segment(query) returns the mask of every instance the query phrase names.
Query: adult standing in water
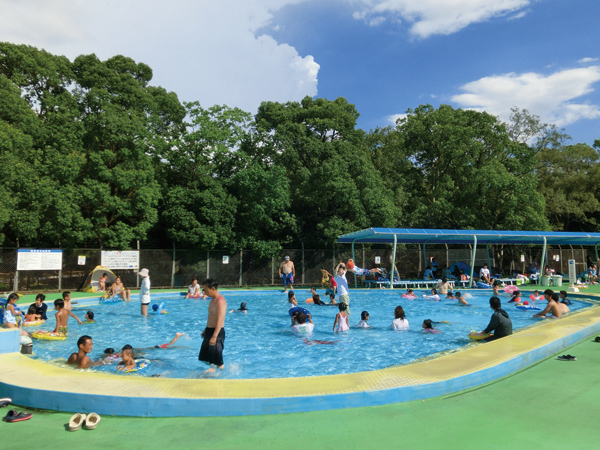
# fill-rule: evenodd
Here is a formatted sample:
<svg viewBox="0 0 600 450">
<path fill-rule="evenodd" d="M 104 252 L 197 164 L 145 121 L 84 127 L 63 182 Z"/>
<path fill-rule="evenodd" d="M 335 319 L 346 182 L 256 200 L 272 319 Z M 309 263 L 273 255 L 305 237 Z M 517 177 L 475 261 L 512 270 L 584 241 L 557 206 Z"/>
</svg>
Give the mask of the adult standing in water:
<svg viewBox="0 0 600 450">
<path fill-rule="evenodd" d="M 282 279 L 284 287 L 284 293 L 286 293 L 288 289 L 288 283 L 291 291 L 293 289 L 293 284 L 295 276 L 295 267 L 293 262 L 291 261 L 289 256 L 285 256 L 285 260 L 280 263 L 279 270 L 279 275 Z"/>
<path fill-rule="evenodd" d="M 139 276 L 143 278 L 139 294 L 141 306 L 141 315 L 148 316 L 148 306 L 151 301 L 150 294 L 150 290 L 151 284 L 149 276 L 149 272 L 147 268 L 144 268 L 138 272 Z"/>
<path fill-rule="evenodd" d="M 211 299 L 208 308 L 208 315 L 206 328 L 202 333 L 203 340 L 199 355 L 199 360 L 212 365 L 206 372 L 215 372 L 213 365 L 220 369 L 224 368 L 223 354 L 225 336 L 224 323 L 227 311 L 227 304 L 225 298 L 217 291 L 218 283 L 212 279 L 207 279 L 202 283 L 203 287 L 203 293 Z"/>
</svg>

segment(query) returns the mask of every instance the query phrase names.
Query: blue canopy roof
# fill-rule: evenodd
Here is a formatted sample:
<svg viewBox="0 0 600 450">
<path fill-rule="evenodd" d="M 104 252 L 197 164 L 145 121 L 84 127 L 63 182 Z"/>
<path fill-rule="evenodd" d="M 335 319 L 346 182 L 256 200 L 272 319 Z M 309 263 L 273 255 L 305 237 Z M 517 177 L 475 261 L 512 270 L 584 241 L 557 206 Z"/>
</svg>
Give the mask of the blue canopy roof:
<svg viewBox="0 0 600 450">
<path fill-rule="evenodd" d="M 394 235 L 398 243 L 457 244 L 472 244 L 476 236 L 478 244 L 543 244 L 545 237 L 547 245 L 571 245 L 594 246 L 600 243 L 600 233 L 570 232 L 524 231 L 492 230 L 461 230 L 439 229 L 414 229 L 392 228 L 370 228 L 338 237 L 338 243 L 394 243 Z"/>
</svg>

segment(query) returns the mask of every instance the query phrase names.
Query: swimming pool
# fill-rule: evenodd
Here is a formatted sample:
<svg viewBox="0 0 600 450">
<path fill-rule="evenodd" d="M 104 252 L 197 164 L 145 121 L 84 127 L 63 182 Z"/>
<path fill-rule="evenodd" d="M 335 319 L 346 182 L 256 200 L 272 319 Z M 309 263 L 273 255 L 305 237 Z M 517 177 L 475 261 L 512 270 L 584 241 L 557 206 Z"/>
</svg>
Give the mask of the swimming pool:
<svg viewBox="0 0 600 450">
<path fill-rule="evenodd" d="M 337 307 L 306 305 L 303 301 L 311 295 L 308 291 L 298 290 L 296 294 L 300 305 L 308 307 L 315 323 L 315 332 L 307 340 L 290 333 L 287 295 L 277 292 L 238 291 L 225 293 L 229 310 L 238 308 L 242 300 L 248 304 L 249 314 L 235 313 L 227 314 L 226 322 L 227 340 L 224 354 L 226 367 L 222 377 L 230 379 L 276 378 L 354 373 L 405 364 L 430 355 L 455 350 L 470 343 L 466 337 L 470 330 L 482 330 L 488 323 L 491 313 L 488 303 L 490 292 L 470 294 L 470 307 L 458 306 L 456 301 L 407 300 L 400 297 L 401 291 L 376 290 L 352 291 L 350 325 L 357 324 L 362 310 L 369 310 L 371 330 L 353 329 L 346 333 L 332 333 L 332 327 Z M 97 324 L 78 326 L 71 323 L 69 338 L 65 341 L 36 341 L 34 349 L 37 358 L 61 365 L 69 354 L 76 350 L 76 339 L 84 333 L 94 337 L 94 349 L 90 356 L 96 360 L 108 346 L 117 349 L 128 343 L 138 348 L 166 343 L 179 331 L 188 333 L 177 341 L 178 349 L 147 349 L 145 357 L 153 361 L 145 376 L 157 375 L 176 378 L 195 378 L 206 368 L 197 358 L 207 314 L 207 301 L 185 299 L 178 295 L 167 296 L 155 296 L 153 303 L 165 301 L 169 314 L 144 318 L 139 315 L 139 303 L 110 303 L 89 308 L 96 313 Z M 502 298 L 504 307 L 511 317 L 515 329 L 533 325 L 541 321 L 532 317 L 533 313 L 521 311 L 506 303 L 508 296 Z M 408 332 L 389 331 L 394 308 L 402 304 L 411 325 Z M 422 321 L 427 318 L 437 321 L 447 321 L 451 324 L 438 324 L 441 334 L 425 334 L 420 331 Z M 571 310 L 577 310 L 589 305 L 582 301 L 574 301 Z M 93 369 L 114 373 L 115 365 Z M 77 310 L 76 314 L 82 317 L 85 310 Z M 45 328 L 53 326 L 52 318 Z"/>
</svg>

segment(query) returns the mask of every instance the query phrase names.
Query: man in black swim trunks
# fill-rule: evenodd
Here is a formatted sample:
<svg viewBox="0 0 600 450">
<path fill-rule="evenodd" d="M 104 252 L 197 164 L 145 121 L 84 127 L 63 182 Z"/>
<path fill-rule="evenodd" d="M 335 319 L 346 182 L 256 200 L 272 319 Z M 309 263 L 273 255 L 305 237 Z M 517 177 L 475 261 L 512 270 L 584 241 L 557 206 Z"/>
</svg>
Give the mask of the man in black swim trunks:
<svg viewBox="0 0 600 450">
<path fill-rule="evenodd" d="M 223 354 L 225 336 L 224 323 L 227 311 L 227 304 L 225 298 L 217 291 L 218 283 L 211 279 L 207 279 L 202 283 L 203 287 L 203 293 L 211 298 L 208 307 L 208 312 L 207 325 L 201 336 L 204 338 L 200 351 L 199 360 L 209 363 L 211 366 L 206 372 L 215 372 L 213 365 L 220 369 L 224 369 Z"/>
</svg>

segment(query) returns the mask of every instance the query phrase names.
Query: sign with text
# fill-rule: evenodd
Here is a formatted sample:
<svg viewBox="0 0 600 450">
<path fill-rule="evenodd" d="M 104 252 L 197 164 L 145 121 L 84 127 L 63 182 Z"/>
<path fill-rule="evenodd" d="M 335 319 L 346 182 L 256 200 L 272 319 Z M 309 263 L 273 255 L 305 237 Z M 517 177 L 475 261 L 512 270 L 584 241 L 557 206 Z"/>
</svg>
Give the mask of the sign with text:
<svg viewBox="0 0 600 450">
<path fill-rule="evenodd" d="M 576 264 L 576 260 L 574 259 L 570 259 L 568 260 L 569 274 L 569 283 L 572 284 L 576 284 L 577 278 Z"/>
<path fill-rule="evenodd" d="M 101 251 L 101 265 L 111 269 L 132 269 L 136 270 L 139 269 L 139 251 Z"/>
<path fill-rule="evenodd" d="M 62 270 L 62 250 L 28 249 L 19 249 L 17 255 L 17 270 L 20 271 L 47 270 Z"/>
</svg>

